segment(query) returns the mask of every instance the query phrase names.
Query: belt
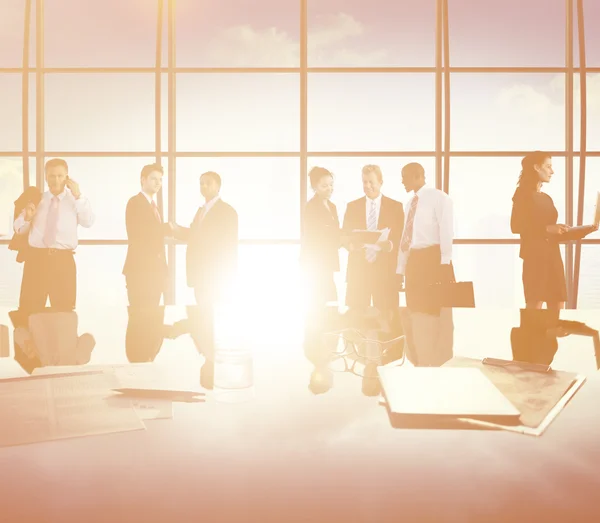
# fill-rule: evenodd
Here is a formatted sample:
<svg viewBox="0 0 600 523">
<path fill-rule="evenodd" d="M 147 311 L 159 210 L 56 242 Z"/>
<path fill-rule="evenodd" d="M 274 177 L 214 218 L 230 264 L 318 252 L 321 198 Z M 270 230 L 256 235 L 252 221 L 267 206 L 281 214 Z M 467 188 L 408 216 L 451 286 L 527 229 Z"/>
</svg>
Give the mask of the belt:
<svg viewBox="0 0 600 523">
<path fill-rule="evenodd" d="M 48 256 L 68 254 L 73 255 L 75 251 L 68 249 L 45 248 L 32 248 L 32 251 L 38 254 L 43 255 L 48 255 Z"/>
</svg>

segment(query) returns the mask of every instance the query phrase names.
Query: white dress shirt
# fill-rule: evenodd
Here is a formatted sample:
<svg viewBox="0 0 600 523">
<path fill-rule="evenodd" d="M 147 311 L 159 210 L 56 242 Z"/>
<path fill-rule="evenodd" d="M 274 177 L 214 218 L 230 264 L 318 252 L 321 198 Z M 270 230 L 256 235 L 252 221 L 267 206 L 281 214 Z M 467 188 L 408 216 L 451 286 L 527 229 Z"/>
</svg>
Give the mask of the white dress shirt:
<svg viewBox="0 0 600 523">
<path fill-rule="evenodd" d="M 366 204 L 366 223 L 368 226 L 368 218 L 373 201 L 375 204 L 376 220 L 376 224 L 380 223 L 379 222 L 380 213 L 381 209 L 382 195 L 381 192 L 376 198 L 372 200 L 365 196 Z"/>
<path fill-rule="evenodd" d="M 31 222 L 25 221 L 25 210 L 21 213 L 14 222 L 14 229 L 16 233 L 21 234 L 29 233 L 29 246 L 36 248 L 49 248 L 69 250 L 75 250 L 78 244 L 77 227 L 79 225 L 88 228 L 94 224 L 95 217 L 88 199 L 82 195 L 76 200 L 71 192 L 65 188 L 58 196 L 59 202 L 59 208 L 56 239 L 53 245 L 44 245 L 44 235 L 46 227 L 46 221 L 54 195 L 49 190 L 44 193 Z"/>
<path fill-rule="evenodd" d="M 145 196 L 145 197 L 150 204 L 152 204 L 153 201 L 155 201 L 154 196 L 156 195 L 149 195 L 143 191 L 140 192 Z"/>
<path fill-rule="evenodd" d="M 220 198 L 220 195 L 218 195 L 213 198 L 207 202 L 205 204 L 202 208 L 201 215 L 200 213 L 199 219 L 202 220 L 210 210 Z"/>
<path fill-rule="evenodd" d="M 453 206 L 452 201 L 446 193 L 435 188 L 424 186 L 416 192 L 418 199 L 413 226 L 413 232 L 409 250 L 418 249 L 439 245 L 441 250 L 441 264 L 449 264 L 452 260 L 452 248 L 454 232 L 453 213 Z M 404 274 L 409 252 L 403 252 L 400 248 L 398 257 L 397 274 Z M 413 200 L 414 195 L 405 206 L 405 229 Z"/>
</svg>

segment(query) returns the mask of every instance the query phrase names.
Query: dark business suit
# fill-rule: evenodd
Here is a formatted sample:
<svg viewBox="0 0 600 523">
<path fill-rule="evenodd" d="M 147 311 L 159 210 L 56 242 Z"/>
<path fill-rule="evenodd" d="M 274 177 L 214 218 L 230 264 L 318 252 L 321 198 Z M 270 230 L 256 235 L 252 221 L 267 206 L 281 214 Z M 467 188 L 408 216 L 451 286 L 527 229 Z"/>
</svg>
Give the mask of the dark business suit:
<svg viewBox="0 0 600 523">
<path fill-rule="evenodd" d="M 194 289 L 196 299 L 204 305 L 212 305 L 220 297 L 225 285 L 231 281 L 237 269 L 238 247 L 238 214 L 232 206 L 218 199 L 203 217 L 203 208 L 199 209 L 192 223 L 189 228 L 179 227 L 176 233 L 177 237 L 187 242 L 186 265 L 187 284 Z"/>
<path fill-rule="evenodd" d="M 375 307 L 381 311 L 395 309 L 398 305 L 398 287 L 396 283 L 396 270 L 399 246 L 404 225 L 404 213 L 402 203 L 382 195 L 380 212 L 377 226 L 378 230 L 390 227 L 389 240 L 394 244 L 391 252 L 378 251 L 376 259 L 373 263 L 368 263 L 366 258 L 365 249 L 358 249 L 348 254 L 346 305 L 350 307 L 365 308 L 371 306 L 371 297 Z M 365 196 L 348 204 L 344 218 L 343 229 L 347 235 L 356 229 L 363 230 L 367 229 L 366 202 Z"/>
<path fill-rule="evenodd" d="M 166 260 L 164 238 L 170 234 L 169 226 L 160 221 L 145 195 L 141 192 L 129 200 L 126 210 L 126 224 L 128 240 L 128 249 L 123 271 L 126 278 L 128 298 L 130 306 L 159 306 L 160 298 L 165 289 L 167 278 L 167 264 Z"/>
<path fill-rule="evenodd" d="M 305 205 L 303 233 L 300 258 L 302 267 L 308 278 L 308 284 L 310 288 L 310 294 L 312 305 L 322 306 L 329 301 L 336 301 L 337 295 L 334 279 L 334 273 L 339 271 L 339 252 L 341 237 L 339 221 L 336 206 L 328 200 L 326 208 L 321 197 L 315 196 Z"/>
</svg>

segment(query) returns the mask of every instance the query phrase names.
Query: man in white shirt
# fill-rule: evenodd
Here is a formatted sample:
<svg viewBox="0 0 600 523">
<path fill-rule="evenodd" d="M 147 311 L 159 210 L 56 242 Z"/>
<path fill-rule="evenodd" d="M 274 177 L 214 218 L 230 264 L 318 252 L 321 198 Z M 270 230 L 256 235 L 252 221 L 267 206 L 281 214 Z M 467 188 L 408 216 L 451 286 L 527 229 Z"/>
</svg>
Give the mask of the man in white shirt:
<svg viewBox="0 0 600 523">
<path fill-rule="evenodd" d="M 45 166 L 45 177 L 49 190 L 44 193 L 38 206 L 29 203 L 14 222 L 14 231 L 19 234 L 27 234 L 29 246 L 23 272 L 19 308 L 28 312 L 36 312 L 45 308 L 48 297 L 53 308 L 66 311 L 74 310 L 76 302 L 76 266 L 73 254 L 78 244 L 77 229 L 78 225 L 88 228 L 92 226 L 95 219 L 89 200 L 81 194 L 79 185 L 68 176 L 68 166 L 65 160 L 57 158 L 48 161 Z"/>
<path fill-rule="evenodd" d="M 409 163 L 402 170 L 402 182 L 407 192 L 415 192 L 408 203 L 405 223 L 402 235 L 398 257 L 397 273 L 405 280 L 406 297 L 408 309 L 425 310 L 431 309 L 431 303 L 427 303 L 427 290 L 433 283 L 454 281 L 454 274 L 452 264 L 453 224 L 453 208 L 452 201 L 448 195 L 439 189 L 425 186 L 425 170 L 419 163 Z"/>
</svg>

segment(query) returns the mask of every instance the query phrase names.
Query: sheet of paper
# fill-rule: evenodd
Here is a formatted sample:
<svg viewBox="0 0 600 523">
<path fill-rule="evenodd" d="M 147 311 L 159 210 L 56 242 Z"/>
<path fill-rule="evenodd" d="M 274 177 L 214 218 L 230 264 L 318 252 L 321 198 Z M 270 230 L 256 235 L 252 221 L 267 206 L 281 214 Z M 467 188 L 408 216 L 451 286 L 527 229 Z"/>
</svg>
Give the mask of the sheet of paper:
<svg viewBox="0 0 600 523">
<path fill-rule="evenodd" d="M 117 409 L 127 409 L 133 407 L 141 420 L 173 419 L 173 402 L 168 400 L 163 400 L 144 398 L 135 398 L 125 397 L 117 393 L 107 400 L 111 407 Z"/>
<path fill-rule="evenodd" d="M 381 233 L 381 234 L 378 240 L 380 242 L 387 241 L 389 237 L 390 229 L 391 228 L 384 228 L 384 229 L 377 231 Z M 381 250 L 381 247 L 378 245 L 374 244 L 369 244 L 364 246 L 379 251 Z"/>
<path fill-rule="evenodd" d="M 145 429 L 145 426 L 133 407 L 118 409 L 114 409 L 106 399 L 112 395 L 111 390 L 119 385 L 115 376 L 108 373 L 98 372 L 51 376 L 41 376 L 4 380 L 0 380 L 0 418 L 2 422 L 0 433 L 0 447 L 17 445 L 62 439 Z"/>
</svg>

